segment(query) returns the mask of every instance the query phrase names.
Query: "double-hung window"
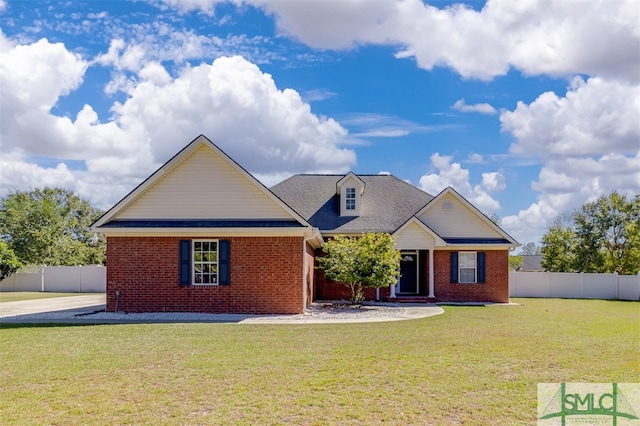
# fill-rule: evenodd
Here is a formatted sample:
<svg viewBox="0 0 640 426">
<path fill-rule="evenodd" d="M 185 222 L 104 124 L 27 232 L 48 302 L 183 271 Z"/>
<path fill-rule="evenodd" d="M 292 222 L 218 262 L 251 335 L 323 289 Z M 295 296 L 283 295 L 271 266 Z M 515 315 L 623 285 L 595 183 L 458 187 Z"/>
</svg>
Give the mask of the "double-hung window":
<svg viewBox="0 0 640 426">
<path fill-rule="evenodd" d="M 231 276 L 230 263 L 230 240 L 221 239 L 195 240 L 180 240 L 179 249 L 179 283 L 182 287 L 194 285 L 230 285 Z"/>
<path fill-rule="evenodd" d="M 486 252 L 455 252 L 455 251 L 450 254 L 451 265 L 450 273 L 451 283 L 463 283 L 467 284 L 474 283 L 485 283 L 486 273 Z"/>
<path fill-rule="evenodd" d="M 459 252 L 459 283 L 477 283 L 477 252 Z"/>
<path fill-rule="evenodd" d="M 192 283 L 198 285 L 213 285 L 218 284 L 218 240 L 193 240 L 193 278 Z"/>
<path fill-rule="evenodd" d="M 346 210 L 355 210 L 356 208 L 356 188 L 352 187 L 348 187 L 347 186 L 345 196 L 346 194 L 345 205 Z"/>
</svg>

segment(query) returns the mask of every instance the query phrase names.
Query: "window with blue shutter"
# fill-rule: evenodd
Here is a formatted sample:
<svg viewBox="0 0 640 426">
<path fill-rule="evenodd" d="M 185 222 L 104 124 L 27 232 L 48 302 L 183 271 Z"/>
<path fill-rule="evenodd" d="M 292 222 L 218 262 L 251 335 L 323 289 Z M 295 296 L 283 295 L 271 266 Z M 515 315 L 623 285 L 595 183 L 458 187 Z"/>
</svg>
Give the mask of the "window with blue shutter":
<svg viewBox="0 0 640 426">
<path fill-rule="evenodd" d="M 179 280 L 181 286 L 198 285 L 230 285 L 230 240 L 180 240 L 180 257 Z"/>
<path fill-rule="evenodd" d="M 486 269 L 485 264 L 485 253 L 483 252 L 478 252 L 477 255 L 477 282 L 480 283 L 485 283 L 485 273 Z"/>
<path fill-rule="evenodd" d="M 186 286 L 191 285 L 191 240 L 181 240 L 179 247 L 179 282 L 181 286 Z"/>
<path fill-rule="evenodd" d="M 450 264 L 450 269 L 451 283 L 458 283 L 458 253 L 456 252 L 451 252 Z"/>
<path fill-rule="evenodd" d="M 486 269 L 485 252 L 469 252 L 464 251 L 460 252 L 451 252 L 451 263 L 450 267 L 451 271 L 451 282 L 463 284 L 484 283 L 485 281 Z"/>
<path fill-rule="evenodd" d="M 220 240 L 219 243 L 218 264 L 219 282 L 220 285 L 230 285 L 230 240 Z"/>
</svg>

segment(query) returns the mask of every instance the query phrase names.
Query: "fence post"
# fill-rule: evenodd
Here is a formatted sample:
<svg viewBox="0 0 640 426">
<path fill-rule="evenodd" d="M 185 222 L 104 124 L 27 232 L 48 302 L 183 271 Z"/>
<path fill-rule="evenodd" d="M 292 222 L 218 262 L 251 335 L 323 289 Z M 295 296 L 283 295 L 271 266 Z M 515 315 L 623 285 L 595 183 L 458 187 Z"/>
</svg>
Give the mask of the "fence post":
<svg viewBox="0 0 640 426">
<path fill-rule="evenodd" d="M 41 269 L 41 291 L 44 292 L 46 291 L 45 286 L 45 267 L 47 266 L 42 265 L 40 269 Z"/>
</svg>

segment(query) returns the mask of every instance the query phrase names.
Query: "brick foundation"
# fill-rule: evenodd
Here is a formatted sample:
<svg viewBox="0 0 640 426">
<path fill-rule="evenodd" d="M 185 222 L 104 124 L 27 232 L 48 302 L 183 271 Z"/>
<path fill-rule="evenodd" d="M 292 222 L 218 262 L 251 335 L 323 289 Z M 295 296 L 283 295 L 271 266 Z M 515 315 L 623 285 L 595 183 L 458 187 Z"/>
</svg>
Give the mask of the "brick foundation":
<svg viewBox="0 0 640 426">
<path fill-rule="evenodd" d="M 230 285 L 180 287 L 179 282 L 179 241 L 189 237 L 107 237 L 107 311 L 115 310 L 116 290 L 121 292 L 118 304 L 118 311 L 137 312 L 191 312 L 265 314 L 270 313 L 293 314 L 303 313 L 304 307 L 303 272 L 303 237 L 228 237 L 216 235 L 206 238 L 230 240 Z M 306 280 L 313 287 L 313 278 Z"/>
</svg>

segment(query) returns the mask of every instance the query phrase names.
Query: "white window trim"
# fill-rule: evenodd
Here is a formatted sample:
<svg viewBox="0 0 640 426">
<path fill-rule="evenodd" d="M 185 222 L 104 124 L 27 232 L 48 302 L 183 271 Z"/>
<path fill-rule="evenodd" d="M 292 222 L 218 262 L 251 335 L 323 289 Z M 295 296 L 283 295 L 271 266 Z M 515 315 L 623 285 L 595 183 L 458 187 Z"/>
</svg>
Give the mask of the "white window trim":
<svg viewBox="0 0 640 426">
<path fill-rule="evenodd" d="M 345 190 L 345 210 L 352 211 L 356 211 L 357 209 L 356 202 L 357 204 L 356 188 L 354 187 L 347 187 Z M 351 206 L 350 205 L 350 201 L 352 201 L 353 202 Z M 352 191 L 352 194 L 349 193 Z"/>
<path fill-rule="evenodd" d="M 215 286 L 219 285 L 219 262 L 218 258 L 219 254 L 219 239 L 198 239 L 196 240 L 192 240 L 192 247 L 191 245 L 192 257 L 191 262 L 192 274 L 191 279 L 192 285 L 199 286 Z M 196 252 L 195 247 L 196 243 L 204 243 L 204 242 L 216 244 L 216 262 L 197 262 L 195 257 Z M 216 269 L 215 278 L 216 283 L 208 283 L 196 282 L 196 264 L 202 264 L 215 265 L 215 271 Z"/>
<path fill-rule="evenodd" d="M 458 283 L 463 284 L 473 284 L 477 283 L 478 275 L 478 269 L 477 252 L 458 252 Z M 463 267 L 462 262 L 462 255 L 467 255 L 470 254 L 474 254 L 474 267 L 469 267 L 467 266 Z M 462 269 L 466 270 L 473 269 L 474 275 L 473 281 L 462 281 Z"/>
</svg>

